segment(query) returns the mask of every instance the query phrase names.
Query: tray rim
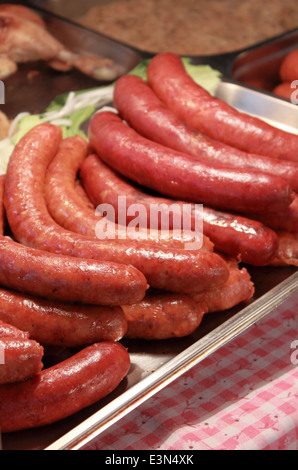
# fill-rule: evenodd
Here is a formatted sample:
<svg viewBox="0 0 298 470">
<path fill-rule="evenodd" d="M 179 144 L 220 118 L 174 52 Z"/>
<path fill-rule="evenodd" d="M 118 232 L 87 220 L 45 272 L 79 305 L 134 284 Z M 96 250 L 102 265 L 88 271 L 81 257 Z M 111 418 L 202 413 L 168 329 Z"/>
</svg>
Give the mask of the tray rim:
<svg viewBox="0 0 298 470">
<path fill-rule="evenodd" d="M 150 375 L 146 377 L 68 432 L 48 446 L 43 450 L 80 450 L 95 438 L 155 394 L 214 352 L 250 327 L 257 321 L 263 318 L 291 296 L 298 292 L 298 270 L 290 276 L 224 322 L 163 365 Z"/>
</svg>

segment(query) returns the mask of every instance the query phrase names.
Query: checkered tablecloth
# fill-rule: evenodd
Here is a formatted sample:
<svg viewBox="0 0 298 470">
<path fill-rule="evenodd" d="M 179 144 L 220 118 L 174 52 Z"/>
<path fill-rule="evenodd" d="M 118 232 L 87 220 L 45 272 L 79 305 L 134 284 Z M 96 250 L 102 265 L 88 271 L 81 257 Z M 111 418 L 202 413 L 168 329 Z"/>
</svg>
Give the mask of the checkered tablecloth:
<svg viewBox="0 0 298 470">
<path fill-rule="evenodd" d="M 298 294 L 291 297 L 261 320 L 163 389 L 96 438 L 84 448 L 87 450 L 252 450 L 298 450 Z"/>
</svg>

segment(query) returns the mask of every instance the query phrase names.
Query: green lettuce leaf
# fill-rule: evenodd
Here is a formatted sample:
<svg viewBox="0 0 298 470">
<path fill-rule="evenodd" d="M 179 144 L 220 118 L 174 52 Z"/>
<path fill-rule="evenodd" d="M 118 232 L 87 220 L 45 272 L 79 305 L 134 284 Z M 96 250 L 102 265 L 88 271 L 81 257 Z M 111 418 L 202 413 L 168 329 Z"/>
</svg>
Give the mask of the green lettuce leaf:
<svg viewBox="0 0 298 470">
<path fill-rule="evenodd" d="M 5 139 L 1 143 L 0 172 L 5 173 L 8 161 L 14 147 L 25 134 L 35 126 L 45 121 L 54 123 L 58 125 L 62 128 L 64 138 L 78 134 L 87 139 L 86 133 L 83 129 L 97 108 L 94 98 L 95 94 L 102 95 L 107 102 L 112 102 L 114 82 L 107 86 L 73 92 L 65 93 L 58 96 L 52 101 L 44 112 L 38 115 L 25 115 L 18 120 L 17 129 L 13 136 Z M 208 65 L 196 65 L 191 63 L 191 59 L 183 57 L 182 60 L 187 71 L 190 75 L 198 84 L 206 89 L 210 94 L 214 94 L 217 86 L 221 79 L 221 73 Z M 151 59 L 145 59 L 129 72 L 129 74 L 137 75 L 146 81 L 147 69 L 148 65 Z M 76 97 L 82 99 L 81 103 L 75 111 L 67 113 L 68 108 L 67 105 L 69 98 L 75 99 Z M 65 115 L 63 112 L 65 106 Z"/>
</svg>

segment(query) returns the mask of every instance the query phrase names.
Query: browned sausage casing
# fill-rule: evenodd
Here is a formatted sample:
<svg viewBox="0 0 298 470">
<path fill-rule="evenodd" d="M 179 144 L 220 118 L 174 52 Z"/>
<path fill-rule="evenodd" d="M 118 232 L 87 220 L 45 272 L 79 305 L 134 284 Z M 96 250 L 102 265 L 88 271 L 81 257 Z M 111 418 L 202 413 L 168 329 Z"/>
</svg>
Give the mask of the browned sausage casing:
<svg viewBox="0 0 298 470">
<path fill-rule="evenodd" d="M 45 369 L 34 377 L 22 383 L 7 384 L 0 386 L 0 428 L 2 432 L 10 432 L 47 425 L 60 420 L 98 401 L 113 391 L 128 373 L 130 366 L 130 358 L 126 349 L 119 342 L 102 342 L 89 345 L 69 358 L 52 367 Z"/>
<path fill-rule="evenodd" d="M 86 148 L 81 145 L 71 145 L 71 142 L 77 143 L 76 140 L 63 141 L 67 151 L 59 152 L 54 158 L 47 169 L 45 181 L 45 194 L 47 206 L 50 214 L 57 223 L 66 229 L 92 238 L 97 238 L 97 227 L 99 223 L 104 222 L 104 217 L 99 214 L 89 199 L 81 184 L 81 181 L 77 178 L 79 170 L 86 157 Z M 138 228 L 133 232 L 128 235 L 126 225 L 119 225 L 115 222 L 112 226 L 111 233 L 114 236 L 113 241 L 133 238 L 139 241 L 150 241 L 160 245 L 180 248 L 184 248 L 186 242 L 193 242 L 195 236 L 194 232 L 167 230 L 153 230 L 146 228 Z M 214 245 L 203 235 L 203 248 L 212 251 Z M 109 238 L 108 232 L 106 235 Z"/>
<path fill-rule="evenodd" d="M 51 252 L 82 258 L 100 260 L 103 266 L 108 266 L 107 261 L 122 263 L 125 270 L 138 272 L 151 286 L 167 290 L 185 293 L 203 290 L 209 285 L 219 285 L 225 282 L 228 275 L 228 270 L 224 262 L 214 252 L 172 249 L 150 243 L 129 241 L 123 240 L 121 244 L 108 240 L 101 242 L 64 229 L 53 220 L 48 211 L 44 195 L 44 184 L 47 167 L 54 157 L 52 150 L 51 134 L 53 126 L 42 124 L 32 129 L 19 143 L 10 158 L 5 183 L 5 205 L 8 222 L 15 237 L 23 244 Z M 82 145 L 82 139 L 78 136 L 61 142 L 60 151 L 69 145 Z M 144 296 L 144 285 L 138 284 L 138 288 Z M 121 275 L 119 270 L 118 278 L 113 284 L 121 283 Z M 133 280 L 131 286 L 127 286 L 128 295 L 130 289 L 135 290 Z"/>
<path fill-rule="evenodd" d="M 29 338 L 29 334 L 19 330 L 15 327 L 8 324 L 0 320 L 0 384 L 12 383 L 28 379 L 41 371 L 43 367 L 42 357 L 43 359 L 44 350 L 42 346 L 37 342 Z"/>
<path fill-rule="evenodd" d="M 120 305 L 127 301 L 131 303 L 141 300 L 144 296 L 147 288 L 146 280 L 142 274 L 131 266 L 127 266 L 117 263 L 102 263 L 96 260 L 78 259 L 71 256 L 56 255 L 55 253 L 48 253 L 42 250 L 31 248 L 4 237 L 0 237 L 0 285 L 29 294 L 62 301 L 98 305 Z"/>
<path fill-rule="evenodd" d="M 38 155 L 44 158 L 52 159 L 57 152 L 62 138 L 61 128 L 46 123 L 40 127 L 34 128 L 23 138 L 17 146 L 15 153 L 20 159 L 16 161 L 13 152 L 5 179 L 5 204 L 8 209 L 11 227 L 16 233 L 21 228 L 20 220 L 28 215 L 29 226 L 25 227 L 28 236 L 33 236 L 35 248 L 22 245 L 23 239 L 18 243 L 5 237 L 0 237 L 0 284 L 7 287 L 26 293 L 63 301 L 71 301 L 90 304 L 115 305 L 122 305 L 126 300 L 130 303 L 144 298 L 147 287 L 147 283 L 143 274 L 134 267 L 115 262 L 95 260 L 82 255 L 80 259 L 70 256 L 72 253 L 61 253 L 60 246 L 59 233 L 54 233 L 55 239 L 52 251 L 58 250 L 58 254 L 47 252 L 44 248 L 44 241 L 49 238 L 48 227 L 39 225 L 39 232 L 32 233 L 33 228 L 30 224 L 32 220 L 40 222 L 37 218 L 35 202 L 35 185 L 40 181 L 39 167 L 34 158 Z M 29 183 L 29 192 L 25 200 L 24 187 Z M 26 164 L 28 158 L 33 160 L 33 168 Z"/>
<path fill-rule="evenodd" d="M 293 188 L 281 177 L 253 170 L 234 168 L 219 168 L 201 161 L 190 155 L 174 150 L 143 137 L 125 123 L 114 112 L 104 111 L 93 115 L 89 128 L 89 137 L 91 148 L 110 166 L 116 171 L 139 184 L 170 197 L 240 212 L 273 212 L 284 209 L 289 206 L 294 197 Z"/>
<path fill-rule="evenodd" d="M 248 152 L 271 157 L 298 162 L 298 136 L 284 131 L 270 125 L 260 119 L 238 111 L 223 101 L 211 96 L 204 88 L 198 85 L 186 71 L 180 57 L 173 53 L 163 53 L 157 55 L 151 60 L 147 69 L 148 83 L 159 97 L 169 108 L 189 125 L 210 137 L 226 144 Z"/>
<path fill-rule="evenodd" d="M 199 326 L 205 313 L 208 311 L 205 303 L 193 301 L 189 296 L 165 293 L 157 293 L 153 292 L 146 295 L 144 299 L 139 303 L 122 307 L 128 322 L 128 327 L 126 337 L 150 340 L 156 340 L 187 336 L 195 331 Z"/>
<path fill-rule="evenodd" d="M 209 313 L 227 310 L 241 303 L 246 303 L 253 298 L 255 290 L 254 285 L 246 268 L 239 269 L 236 265 L 236 267 L 230 267 L 230 275 L 228 280 L 222 288 L 208 291 L 192 296 L 193 300 L 206 304 Z"/>
<path fill-rule="evenodd" d="M 275 233 L 263 224 L 238 214 L 221 211 L 203 205 L 203 230 L 213 243 L 216 250 L 241 259 L 244 262 L 255 265 L 265 265 L 273 259 L 278 246 L 278 239 Z M 183 204 L 183 202 L 150 195 L 127 180 L 110 168 L 95 154 L 91 154 L 86 158 L 81 166 L 80 177 L 89 197 L 96 206 L 102 203 L 111 204 L 115 209 L 117 217 L 118 198 L 125 196 L 128 206 L 137 203 L 146 206 L 148 217 L 148 223 L 150 223 L 150 206 L 163 204 L 169 206 L 174 203 Z M 191 217 L 192 229 L 195 230 L 195 205 L 193 206 Z M 130 221 L 129 214 L 126 222 Z"/>
<path fill-rule="evenodd" d="M 166 106 L 144 80 L 137 76 L 131 75 L 124 75 L 116 81 L 113 98 L 115 106 L 123 119 L 131 125 L 134 129 L 145 137 L 178 151 L 191 154 L 201 161 L 219 167 L 231 167 L 249 170 L 249 169 L 280 176 L 287 180 L 294 191 L 298 191 L 298 163 L 245 152 L 210 138 L 189 126 Z M 258 179 L 254 172 L 256 186 Z"/>
<path fill-rule="evenodd" d="M 118 341 L 125 335 L 127 328 L 127 322 L 121 308 L 119 307 L 82 305 L 48 300 L 35 296 L 25 295 L 15 291 L 0 288 L 0 320 L 13 325 L 23 331 L 29 333 L 30 338 L 44 345 L 50 345 L 72 347 L 77 347 L 100 341 Z"/>
</svg>

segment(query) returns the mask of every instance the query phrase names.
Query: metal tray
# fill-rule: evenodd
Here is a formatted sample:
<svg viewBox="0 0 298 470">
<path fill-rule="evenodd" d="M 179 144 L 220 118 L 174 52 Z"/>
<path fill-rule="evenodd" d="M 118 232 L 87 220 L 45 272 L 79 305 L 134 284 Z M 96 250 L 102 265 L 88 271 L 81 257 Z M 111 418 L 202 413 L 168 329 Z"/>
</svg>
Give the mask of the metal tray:
<svg viewBox="0 0 298 470">
<path fill-rule="evenodd" d="M 256 287 L 255 295 L 249 305 L 241 304 L 227 311 L 214 313 L 205 316 L 199 328 L 192 334 L 184 338 L 161 341 L 121 340 L 130 353 L 132 366 L 130 372 L 116 390 L 99 402 L 63 420 L 41 428 L 1 435 L 2 449 L 7 450 L 80 450 L 95 437 L 107 430 L 112 425 L 164 387 L 262 318 L 292 295 L 298 295 L 298 270 L 293 267 L 278 268 L 274 267 L 259 268 L 246 266 Z M 54 74 L 47 69 L 42 69 L 43 77 L 46 77 L 47 85 L 43 89 L 45 95 L 41 101 L 38 94 L 30 96 L 35 85 L 27 83 L 29 93 L 24 93 L 24 88 L 15 100 L 10 99 L 12 91 L 21 83 L 28 69 L 24 66 L 16 75 L 6 82 L 12 87 L 5 86 L 7 98 L 4 110 L 12 117 L 19 112 L 26 110 L 40 113 L 57 94 L 75 89 L 82 89 L 100 86 L 98 82 L 90 81 L 80 74 L 71 73 L 66 76 Z M 229 80 L 221 84 L 217 91 L 227 101 L 234 100 L 233 105 L 249 112 L 248 106 L 252 99 L 248 87 L 240 87 L 236 81 Z M 229 78 L 229 70 L 235 58 L 235 53 L 221 56 L 194 58 L 195 63 L 209 63 L 220 70 Z M 142 59 L 136 51 L 130 50 L 111 40 L 112 50 L 126 54 L 128 71 L 134 62 Z M 55 24 L 56 20 L 62 27 L 62 35 L 67 30 L 71 32 L 73 27 L 77 34 L 81 28 L 57 17 L 49 15 Z M 281 126 L 281 110 L 285 104 L 284 100 L 274 98 L 274 105 L 277 110 L 275 125 Z M 83 28 L 83 35 L 91 34 L 93 43 L 102 40 L 102 36 Z M 48 357 L 49 362 L 62 360 L 69 352 L 62 350 L 60 354 Z M 298 109 L 294 106 L 296 120 L 290 123 L 298 131 Z M 260 114 L 260 108 L 256 108 L 256 115 Z M 256 105 L 260 98 L 256 96 Z"/>
<path fill-rule="evenodd" d="M 249 82 L 260 79 L 268 81 L 269 87 L 273 87 L 280 82 L 279 69 L 282 61 L 285 56 L 294 49 L 298 48 L 298 28 L 283 35 L 265 42 L 256 48 L 244 51 L 237 56 L 231 65 L 231 77 L 238 81 L 248 84 Z"/>
<path fill-rule="evenodd" d="M 20 112 L 26 111 L 35 114 L 40 114 L 45 110 L 52 100 L 61 94 L 71 91 L 83 90 L 108 84 L 105 82 L 101 82 L 85 75 L 74 69 L 68 72 L 62 72 L 52 69 L 43 61 L 19 64 L 18 72 L 3 80 L 5 87 L 5 105 L 3 109 L 11 120 Z M 101 34 L 83 27 L 42 9 L 30 7 L 43 17 L 49 32 L 67 47 L 74 52 L 90 55 L 96 55 L 113 59 L 123 70 L 125 74 L 138 64 L 142 58 L 139 52 Z"/>
<path fill-rule="evenodd" d="M 224 79 L 219 83 L 215 93 L 216 97 L 223 100 L 240 111 L 244 112 L 262 119 L 271 125 L 278 127 L 283 130 L 294 134 L 298 134 L 298 128 L 297 123 L 298 111 L 297 106 L 293 105 L 290 101 L 284 100 L 269 92 L 261 91 L 249 86 L 244 86 L 232 80 Z"/>
<path fill-rule="evenodd" d="M 51 425 L 40 428 L 12 433 L 2 434 L 2 450 L 79 450 L 84 448 L 88 443 L 153 395 L 207 357 L 222 346 L 243 332 L 257 321 L 264 317 L 289 297 L 298 293 L 298 270 L 292 267 L 282 268 L 257 268 L 248 266 L 256 291 L 251 303 L 247 306 L 239 305 L 225 312 L 213 313 L 205 316 L 199 328 L 188 337 L 163 341 L 121 340 L 130 353 L 132 366 L 130 371 L 122 383 L 108 396 L 96 404 L 81 411 L 70 417 Z"/>
</svg>

